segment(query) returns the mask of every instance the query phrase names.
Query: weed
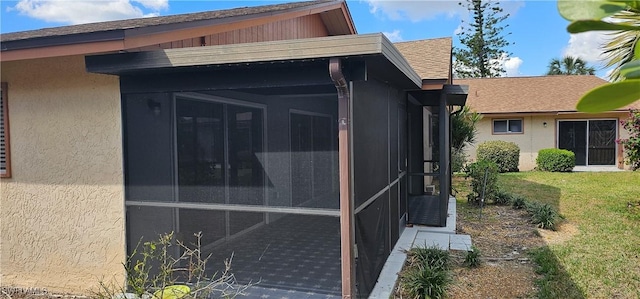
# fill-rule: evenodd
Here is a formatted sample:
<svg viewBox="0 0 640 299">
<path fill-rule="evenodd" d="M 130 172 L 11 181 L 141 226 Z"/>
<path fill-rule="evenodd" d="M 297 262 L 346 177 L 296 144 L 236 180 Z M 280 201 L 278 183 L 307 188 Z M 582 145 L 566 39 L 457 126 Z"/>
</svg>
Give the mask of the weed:
<svg viewBox="0 0 640 299">
<path fill-rule="evenodd" d="M 472 246 L 470 251 L 467 251 L 464 261 L 464 265 L 470 268 L 474 268 L 480 266 L 481 262 L 480 255 L 481 257 L 481 253 L 480 251 L 477 247 L 473 246 Z"/>
<path fill-rule="evenodd" d="M 127 278 L 125 287 L 100 281 L 100 290 L 95 293 L 95 297 L 102 299 L 122 298 L 126 297 L 123 293 L 131 292 L 137 298 L 163 298 L 167 297 L 178 298 L 203 299 L 215 296 L 223 298 L 235 298 L 251 285 L 237 285 L 234 275 L 230 271 L 230 259 L 225 262 L 225 269 L 211 276 L 207 275 L 207 264 L 211 255 L 203 255 L 201 248 L 201 233 L 194 234 L 196 243 L 189 247 L 180 241 L 175 239 L 173 233 L 160 235 L 158 240 L 139 243 L 123 265 Z"/>
</svg>

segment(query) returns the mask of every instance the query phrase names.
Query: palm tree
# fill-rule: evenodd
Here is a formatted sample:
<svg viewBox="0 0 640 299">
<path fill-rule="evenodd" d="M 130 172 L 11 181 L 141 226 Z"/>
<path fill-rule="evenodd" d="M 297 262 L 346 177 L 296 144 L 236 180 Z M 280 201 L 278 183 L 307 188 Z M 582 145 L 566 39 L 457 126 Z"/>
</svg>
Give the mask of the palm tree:
<svg viewBox="0 0 640 299">
<path fill-rule="evenodd" d="M 593 75 L 595 72 L 595 68 L 587 66 L 586 62 L 580 58 L 569 56 L 565 56 L 562 60 L 558 59 L 552 59 L 548 67 L 547 75 Z"/>
<path fill-rule="evenodd" d="M 613 37 L 607 44 L 603 46 L 604 52 L 607 57 L 606 67 L 614 67 L 609 76 L 610 81 L 618 81 L 622 79 L 619 70 L 622 65 L 634 59 L 634 51 L 639 51 L 635 49 L 640 41 L 640 31 L 629 31 L 620 31 L 613 33 Z M 618 24 L 622 24 L 640 27 L 640 11 L 630 8 L 626 10 L 611 16 L 618 21 Z"/>
</svg>

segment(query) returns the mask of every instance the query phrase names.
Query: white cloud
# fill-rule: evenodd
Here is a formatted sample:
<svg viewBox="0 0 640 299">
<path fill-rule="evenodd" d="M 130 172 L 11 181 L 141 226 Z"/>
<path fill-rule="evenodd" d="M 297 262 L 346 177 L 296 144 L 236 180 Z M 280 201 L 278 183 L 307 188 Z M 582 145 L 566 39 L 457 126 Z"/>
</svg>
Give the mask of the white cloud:
<svg viewBox="0 0 640 299">
<path fill-rule="evenodd" d="M 154 10 L 161 10 L 168 9 L 169 5 L 167 0 L 132 0 L 135 2 L 139 3 L 145 7 L 146 8 Z"/>
<path fill-rule="evenodd" d="M 601 31 L 592 31 L 588 32 L 571 35 L 567 45 L 563 51 L 563 55 L 577 57 L 581 58 L 587 62 L 594 64 L 601 64 L 603 59 L 604 59 L 602 47 L 610 39 L 609 32 Z"/>
<path fill-rule="evenodd" d="M 393 32 L 383 32 L 384 35 L 392 42 L 398 42 L 403 41 L 403 39 L 401 35 L 400 30 L 393 30 Z"/>
<path fill-rule="evenodd" d="M 466 14 L 466 9 L 459 5 L 459 0 L 420 1 L 384 0 L 366 0 L 369 4 L 371 13 L 385 15 L 392 20 L 399 20 L 407 18 L 412 21 L 415 22 L 427 19 L 432 19 L 438 16 L 443 15 L 450 17 Z"/>
<path fill-rule="evenodd" d="M 133 1 L 127 0 L 54 0 L 20 0 L 13 8 L 22 14 L 33 18 L 49 22 L 55 22 L 67 24 L 76 24 L 143 17 L 158 16 L 160 10 L 168 8 L 168 0 L 137 0 Z"/>
<path fill-rule="evenodd" d="M 452 17 L 459 16 L 466 20 L 468 13 L 467 9 L 458 4 L 464 0 L 432 0 L 428 1 L 422 0 L 366 0 L 369 4 L 371 14 L 378 14 L 383 15 L 392 20 L 397 20 L 408 19 L 413 22 L 432 19 L 441 16 Z M 500 3 L 505 13 L 515 14 L 519 8 L 524 5 L 524 1 L 516 0 L 511 1 L 504 1 Z"/>
<path fill-rule="evenodd" d="M 508 57 L 507 59 L 502 61 L 503 66 L 506 72 L 506 77 L 513 77 L 520 76 L 521 74 L 518 68 L 522 65 L 523 61 L 523 60 L 518 57 Z"/>
</svg>

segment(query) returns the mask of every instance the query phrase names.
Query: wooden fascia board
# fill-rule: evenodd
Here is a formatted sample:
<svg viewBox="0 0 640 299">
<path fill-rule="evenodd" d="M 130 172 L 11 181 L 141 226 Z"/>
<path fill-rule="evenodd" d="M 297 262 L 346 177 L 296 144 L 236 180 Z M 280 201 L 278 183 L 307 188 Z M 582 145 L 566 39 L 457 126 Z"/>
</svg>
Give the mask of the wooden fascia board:
<svg viewBox="0 0 640 299">
<path fill-rule="evenodd" d="M 420 77 L 414 70 L 410 65 L 408 61 L 402 55 L 397 49 L 383 34 L 379 34 L 380 38 L 380 42 L 382 49 L 382 54 L 393 64 L 407 76 L 415 85 L 417 87 L 421 86 L 421 81 Z"/>
<path fill-rule="evenodd" d="M 341 3 L 341 10 L 346 21 L 347 21 L 350 33 L 353 34 L 357 34 L 357 31 L 351 15 L 346 3 L 346 1 L 345 1 Z"/>
<path fill-rule="evenodd" d="M 116 52 L 121 50 L 124 48 L 124 44 L 123 40 L 116 40 L 112 41 L 96 42 L 81 44 L 73 44 L 56 46 L 52 46 L 40 48 L 31 48 L 0 52 L 0 61 L 4 62 L 7 61 L 11 61 L 55 57 L 78 55 L 82 55 L 92 53 Z"/>
<path fill-rule="evenodd" d="M 421 89 L 424 90 L 438 90 L 443 89 L 444 85 L 449 84 L 449 80 L 447 79 L 423 79 L 422 82 Z"/>
<path fill-rule="evenodd" d="M 374 55 L 382 54 L 380 39 L 381 34 L 370 34 L 368 35 L 353 35 L 266 42 L 185 48 L 140 52 L 100 55 L 86 57 L 86 65 L 89 72 L 116 74 L 132 71 L 140 71 L 178 67 L 184 67 L 241 63 L 253 63 L 339 57 Z"/>
</svg>

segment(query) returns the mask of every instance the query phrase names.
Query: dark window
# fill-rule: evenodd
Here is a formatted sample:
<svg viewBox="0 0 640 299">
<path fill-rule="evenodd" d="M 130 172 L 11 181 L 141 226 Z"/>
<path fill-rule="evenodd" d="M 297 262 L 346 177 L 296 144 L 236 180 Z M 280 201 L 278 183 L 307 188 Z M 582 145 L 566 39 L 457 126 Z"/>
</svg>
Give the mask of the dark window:
<svg viewBox="0 0 640 299">
<path fill-rule="evenodd" d="M 7 87 L 7 83 L 3 82 L 1 83 L 0 110 L 0 177 L 11 177 L 10 151 L 9 138 L 8 104 Z"/>
<path fill-rule="evenodd" d="M 498 134 L 523 133 L 523 128 L 522 119 L 506 119 L 502 120 L 493 120 L 493 134 Z"/>
</svg>

